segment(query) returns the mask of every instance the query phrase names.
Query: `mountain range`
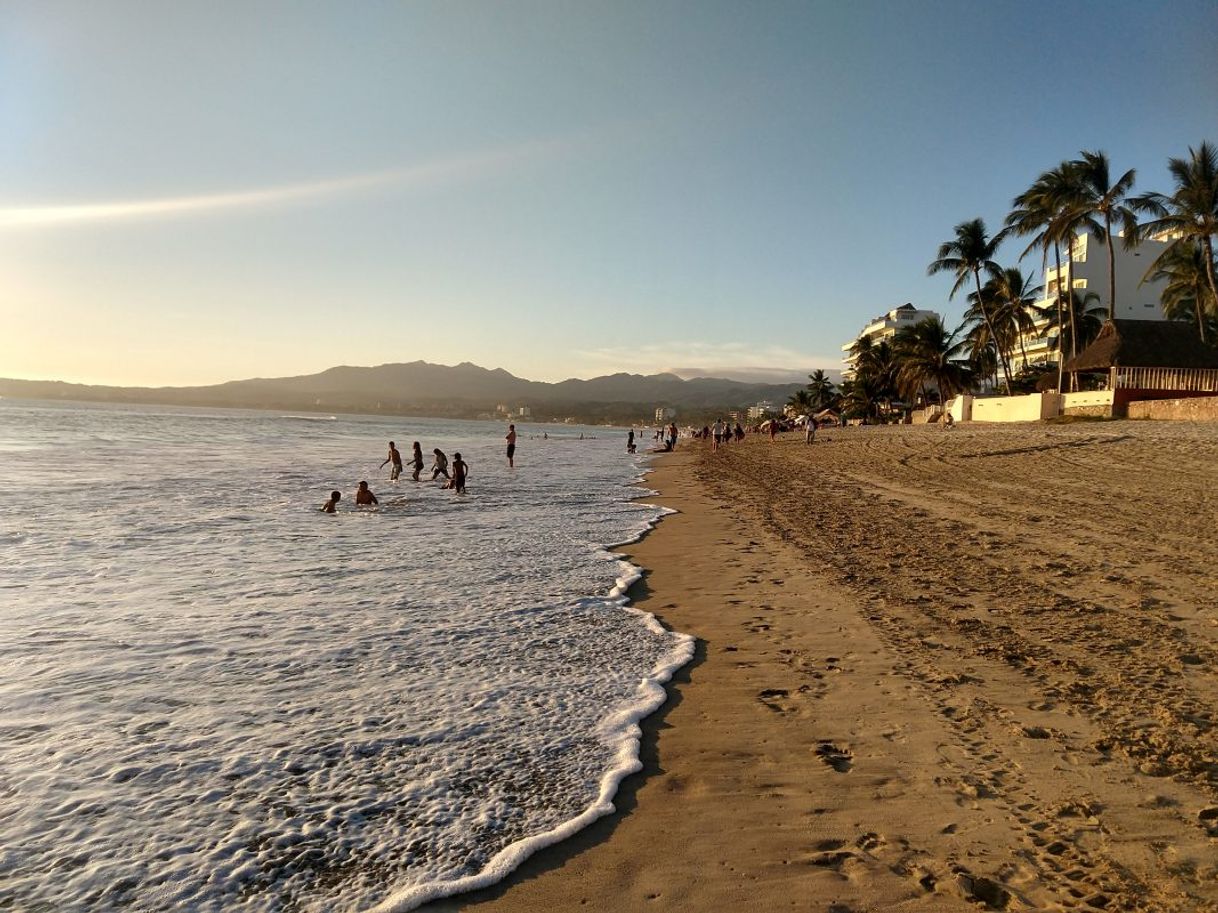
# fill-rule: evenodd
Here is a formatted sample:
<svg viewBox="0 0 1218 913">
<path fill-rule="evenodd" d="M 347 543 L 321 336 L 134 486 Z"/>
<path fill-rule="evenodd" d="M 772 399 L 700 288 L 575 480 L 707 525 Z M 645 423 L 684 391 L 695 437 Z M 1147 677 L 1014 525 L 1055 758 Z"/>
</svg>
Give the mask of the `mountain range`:
<svg viewBox="0 0 1218 913">
<path fill-rule="evenodd" d="M 123 387 L 84 385 L 60 382 L 0 379 L 0 395 L 13 397 L 200 406 L 470 417 L 493 413 L 501 405 L 514 412 L 527 405 L 534 419 L 632 420 L 664 405 L 687 417 L 708 415 L 719 410 L 738 409 L 766 399 L 780 405 L 802 384 L 769 384 L 704 377 L 685 379 L 670 373 L 647 375 L 620 373 L 586 380 L 570 379 L 556 383 L 526 380 L 501 369 L 488 369 L 467 362 L 452 367 L 417 361 L 368 367 L 339 366 L 311 375 L 240 380 L 213 385 L 185 387 Z"/>
</svg>

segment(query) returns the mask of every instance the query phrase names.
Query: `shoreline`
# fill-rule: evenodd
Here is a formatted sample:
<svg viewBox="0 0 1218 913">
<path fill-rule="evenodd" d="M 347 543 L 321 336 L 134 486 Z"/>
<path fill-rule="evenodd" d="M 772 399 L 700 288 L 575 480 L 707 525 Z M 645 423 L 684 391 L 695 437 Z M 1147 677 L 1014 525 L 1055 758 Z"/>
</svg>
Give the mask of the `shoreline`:
<svg viewBox="0 0 1218 913">
<path fill-rule="evenodd" d="M 647 479 L 661 494 L 649 501 L 678 509 L 625 554 L 646 572 L 631 591 L 632 605 L 697 638 L 695 658 L 668 683 L 666 704 L 642 722 L 641 772 L 623 780 L 611 815 L 531 858 L 494 887 L 422 907 L 428 911 L 777 909 L 894 910 L 1051 909 L 1165 911 L 1218 910 L 1218 785 L 1213 760 L 1218 750 L 1218 626 L 1218 539 L 1204 518 L 1218 486 L 1218 427 L 1118 422 L 1094 425 L 833 430 L 808 448 L 788 434 L 775 445 L 755 438 L 715 456 L 690 441 Z"/>
</svg>

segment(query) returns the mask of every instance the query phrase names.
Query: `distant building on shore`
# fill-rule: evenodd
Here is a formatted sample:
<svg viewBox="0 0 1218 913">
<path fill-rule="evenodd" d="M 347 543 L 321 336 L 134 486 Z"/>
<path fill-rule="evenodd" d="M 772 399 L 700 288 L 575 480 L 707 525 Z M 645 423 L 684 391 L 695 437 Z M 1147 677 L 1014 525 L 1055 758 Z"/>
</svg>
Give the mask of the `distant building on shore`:
<svg viewBox="0 0 1218 913">
<path fill-rule="evenodd" d="M 531 407 L 527 406 L 520 406 L 518 410 L 518 418 L 527 419 L 532 418 Z"/>
<path fill-rule="evenodd" d="M 654 415 L 656 424 L 662 424 L 673 420 L 676 416 L 676 409 L 669 407 L 656 407 Z"/>
<path fill-rule="evenodd" d="M 844 367 L 843 376 L 850 377 L 854 370 L 854 357 L 851 351 L 857 341 L 865 337 L 870 338 L 873 344 L 892 340 L 900 330 L 914 326 L 922 320 L 931 317 L 942 319 L 937 311 L 918 309 L 911 303 L 907 303 L 873 319 L 864 327 L 856 337 L 842 346 Z"/>
<path fill-rule="evenodd" d="M 777 411 L 777 407 L 772 403 L 768 401 L 762 401 L 748 408 L 748 416 L 749 420 L 756 420 L 761 419 Z"/>
<path fill-rule="evenodd" d="M 1060 273 L 1051 258 L 1045 271 L 1043 298 L 1036 303 L 1037 312 L 1047 315 L 1035 317 L 1035 329 L 1025 334 L 1021 345 L 1015 345 L 1011 369 L 1017 373 L 1026 366 L 1057 364 L 1057 331 L 1045 332 L 1050 322 L 1048 315 L 1056 306 L 1055 297 L 1059 286 L 1076 291 L 1080 297 L 1095 296 L 1085 304 L 1088 310 L 1102 308 L 1106 320 L 1109 297 L 1108 253 L 1105 245 L 1089 230 L 1077 234 L 1071 245 L 1071 257 L 1062 263 Z M 1116 289 L 1116 318 L 1130 320 L 1165 320 L 1160 299 L 1166 280 L 1141 283 L 1151 266 L 1167 247 L 1168 240 L 1146 239 L 1133 249 L 1125 249 L 1122 235 L 1114 239 L 1114 269 Z"/>
</svg>

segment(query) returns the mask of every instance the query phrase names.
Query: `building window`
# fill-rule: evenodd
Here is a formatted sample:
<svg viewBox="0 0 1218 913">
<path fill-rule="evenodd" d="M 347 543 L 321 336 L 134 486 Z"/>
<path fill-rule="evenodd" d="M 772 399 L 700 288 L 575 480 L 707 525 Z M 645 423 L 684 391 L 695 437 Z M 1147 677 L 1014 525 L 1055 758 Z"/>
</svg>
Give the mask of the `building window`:
<svg viewBox="0 0 1218 913">
<path fill-rule="evenodd" d="M 1072 287 L 1076 289 L 1084 289 L 1088 288 L 1086 279 L 1078 279 L 1073 281 Z"/>
</svg>

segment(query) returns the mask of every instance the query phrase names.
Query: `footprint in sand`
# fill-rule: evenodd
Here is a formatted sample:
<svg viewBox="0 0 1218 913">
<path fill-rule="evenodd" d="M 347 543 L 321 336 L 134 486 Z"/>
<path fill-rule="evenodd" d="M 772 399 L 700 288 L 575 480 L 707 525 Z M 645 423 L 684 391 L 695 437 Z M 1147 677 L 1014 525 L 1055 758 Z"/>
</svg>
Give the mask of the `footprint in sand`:
<svg viewBox="0 0 1218 913">
<path fill-rule="evenodd" d="M 824 763 L 838 773 L 847 773 L 853 768 L 853 754 L 849 748 L 840 746 L 828 741 L 822 741 L 816 749 L 816 753 Z"/>
</svg>

